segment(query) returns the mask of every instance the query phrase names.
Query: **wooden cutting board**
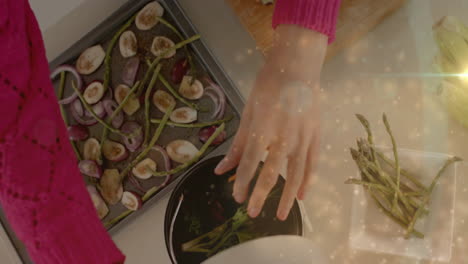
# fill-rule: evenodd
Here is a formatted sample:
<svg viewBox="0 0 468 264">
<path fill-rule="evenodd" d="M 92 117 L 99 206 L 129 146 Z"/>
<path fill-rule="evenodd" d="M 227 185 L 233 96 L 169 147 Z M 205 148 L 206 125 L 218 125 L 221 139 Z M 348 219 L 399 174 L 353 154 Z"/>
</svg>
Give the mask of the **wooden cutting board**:
<svg viewBox="0 0 468 264">
<path fill-rule="evenodd" d="M 335 42 L 329 46 L 327 54 L 327 59 L 329 59 L 339 52 L 347 47 L 370 31 L 388 16 L 400 8 L 407 0 L 342 0 L 340 11 L 337 23 L 336 36 Z M 257 43 L 257 46 L 264 54 L 272 44 L 273 36 L 273 30 L 271 26 L 272 17 L 274 8 L 273 5 L 264 6 L 259 0 L 227 0 L 231 6 L 239 17 L 242 23 L 247 29 Z"/>
</svg>

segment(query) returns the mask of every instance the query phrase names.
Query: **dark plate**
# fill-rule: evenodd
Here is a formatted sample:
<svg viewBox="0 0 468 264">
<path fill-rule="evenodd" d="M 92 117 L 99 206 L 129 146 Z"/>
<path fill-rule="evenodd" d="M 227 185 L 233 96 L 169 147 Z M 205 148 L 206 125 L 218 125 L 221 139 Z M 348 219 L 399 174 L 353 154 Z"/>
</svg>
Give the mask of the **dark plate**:
<svg viewBox="0 0 468 264">
<path fill-rule="evenodd" d="M 167 249 L 173 263 L 181 263 L 185 264 L 200 263 L 208 258 L 205 253 L 188 253 L 182 251 L 181 245 L 203 234 L 224 223 L 228 219 L 233 216 L 238 208 L 242 206 L 236 203 L 232 197 L 232 184 L 227 181 L 235 173 L 235 169 L 221 176 L 215 175 L 214 170 L 216 166 L 223 157 L 218 156 L 200 163 L 189 171 L 178 184 L 171 196 L 166 210 L 165 221 L 165 237 Z M 285 182 L 284 178 L 280 177 L 273 190 L 277 193 L 267 199 L 262 213 L 258 218 L 254 219 L 255 231 L 263 237 L 277 235 L 302 235 L 302 220 L 300 210 L 296 200 L 288 218 L 283 222 L 276 219 L 276 212 L 281 192 Z M 183 200 L 174 223 L 172 234 L 172 241 L 173 255 L 170 248 L 171 224 L 179 203 L 182 194 Z M 235 240 L 231 245 L 239 244 Z"/>
</svg>

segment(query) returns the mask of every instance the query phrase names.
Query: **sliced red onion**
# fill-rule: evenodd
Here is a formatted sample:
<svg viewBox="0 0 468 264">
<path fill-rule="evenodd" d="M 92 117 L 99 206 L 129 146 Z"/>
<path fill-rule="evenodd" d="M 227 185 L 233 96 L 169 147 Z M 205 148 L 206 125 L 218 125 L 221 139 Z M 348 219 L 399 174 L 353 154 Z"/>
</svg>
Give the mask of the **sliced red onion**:
<svg viewBox="0 0 468 264">
<path fill-rule="evenodd" d="M 69 139 L 73 141 L 81 141 L 87 139 L 89 135 L 89 131 L 88 130 L 85 126 L 79 125 L 72 125 L 67 128 L 69 136 Z"/>
<path fill-rule="evenodd" d="M 97 120 L 93 118 L 88 118 L 90 119 L 83 118 L 83 115 L 79 115 L 78 111 L 79 111 L 79 109 L 77 110 L 76 108 L 72 106 L 70 109 L 71 114 L 75 121 L 80 124 L 82 125 L 89 126 L 96 124 L 98 122 Z"/>
<path fill-rule="evenodd" d="M 94 161 L 92 160 L 83 160 L 81 161 L 80 161 L 78 167 L 79 165 L 80 172 L 86 175 L 91 177 L 98 178 L 98 179 L 101 177 L 102 173 L 101 167 Z"/>
<path fill-rule="evenodd" d="M 75 111 L 78 116 L 80 116 L 80 117 L 84 115 L 84 111 L 83 106 L 80 100 L 81 99 L 75 99 L 70 106 L 72 108 L 71 111 Z"/>
<path fill-rule="evenodd" d="M 76 86 L 79 91 L 82 91 L 82 87 L 83 85 L 82 80 L 80 75 L 74 67 L 69 65 L 63 65 L 58 67 L 51 73 L 50 77 L 52 80 L 56 78 L 60 73 L 65 72 L 69 72 L 73 75 L 76 80 Z M 71 103 L 76 99 L 78 95 L 74 91 L 73 94 L 63 99 L 59 100 L 59 104 L 67 104 Z"/>
<path fill-rule="evenodd" d="M 106 92 L 103 98 L 105 100 L 112 100 L 114 97 L 113 93 L 113 89 L 110 87 L 108 87 Z"/>
<path fill-rule="evenodd" d="M 204 90 L 207 91 L 213 90 L 217 95 L 219 99 L 219 103 L 220 107 L 219 111 L 216 115 L 215 117 L 216 119 L 220 119 L 224 116 L 226 105 L 226 98 L 225 94 L 220 86 L 213 82 L 209 77 L 206 77 L 203 79 L 211 85 Z"/>
<path fill-rule="evenodd" d="M 147 193 L 146 192 L 136 177 L 131 173 L 129 173 L 127 177 L 128 177 L 130 184 L 134 186 L 137 189 L 143 193 Z"/>
<path fill-rule="evenodd" d="M 212 127 L 208 127 L 202 128 L 199 132 L 199 138 L 201 142 L 205 143 L 212 135 L 216 130 L 219 127 L 215 126 L 210 126 Z M 226 132 L 225 130 L 221 132 L 218 137 L 216 137 L 214 141 L 210 144 L 213 146 L 219 145 L 220 144 L 225 141 L 226 137 Z"/>
<path fill-rule="evenodd" d="M 122 81 L 126 84 L 132 87 L 134 83 L 136 78 L 140 63 L 140 61 L 138 57 L 133 57 L 129 59 L 128 59 L 124 66 L 122 73 Z"/>
<path fill-rule="evenodd" d="M 105 110 L 103 102 L 98 102 L 98 103 L 92 106 L 93 111 L 95 112 L 98 117 L 102 119 L 103 118 L 106 116 L 106 110 Z M 93 118 L 92 114 L 89 111 L 85 110 L 85 117 L 89 117 Z"/>
<path fill-rule="evenodd" d="M 171 80 L 176 84 L 182 83 L 181 82 L 183 78 L 187 73 L 190 66 L 188 61 L 187 58 L 182 58 L 176 62 L 173 67 L 171 73 Z"/>
<path fill-rule="evenodd" d="M 152 149 L 161 153 L 162 156 L 164 161 L 164 166 L 166 171 L 170 171 L 172 168 L 171 160 L 168 155 L 165 149 L 162 147 L 158 145 L 154 145 Z M 172 177 L 172 175 L 167 175 L 165 180 L 161 185 L 160 187 L 163 187 L 167 185 L 171 179 Z"/>
<path fill-rule="evenodd" d="M 144 136 L 143 130 L 141 125 L 134 121 L 127 121 L 122 125 L 121 130 L 123 133 L 128 134 L 134 136 L 132 137 L 125 137 L 123 138 L 124 142 L 125 145 L 130 152 L 134 152 L 135 151 L 141 146 L 143 142 Z"/>
<path fill-rule="evenodd" d="M 115 101 L 106 99 L 106 100 L 103 101 L 104 108 L 108 116 L 111 116 L 118 107 L 118 105 Z M 122 125 L 124 121 L 124 115 L 122 111 L 121 111 L 113 118 L 112 122 L 112 126 L 115 128 L 120 128 Z"/>
<path fill-rule="evenodd" d="M 214 110 L 212 115 L 211 118 L 214 119 L 215 119 L 219 112 L 221 108 L 219 101 L 220 101 L 216 93 L 212 90 L 205 90 L 205 95 L 209 97 L 213 102 L 214 106 Z M 207 88 L 209 88 L 208 86 Z"/>
</svg>

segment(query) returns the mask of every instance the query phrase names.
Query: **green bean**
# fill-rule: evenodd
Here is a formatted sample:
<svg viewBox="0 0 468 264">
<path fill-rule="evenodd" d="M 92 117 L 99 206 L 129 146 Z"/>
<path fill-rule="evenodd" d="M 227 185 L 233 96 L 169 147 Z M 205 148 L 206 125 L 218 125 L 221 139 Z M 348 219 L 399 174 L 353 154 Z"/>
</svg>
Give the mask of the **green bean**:
<svg viewBox="0 0 468 264">
<path fill-rule="evenodd" d="M 217 125 L 228 122 L 233 119 L 231 117 L 220 120 L 214 121 L 201 123 L 185 124 L 177 123 L 169 121 L 167 123 L 168 126 L 176 127 L 191 128 L 200 128 Z M 151 119 L 151 123 L 159 124 L 163 120 L 157 119 Z"/>
<path fill-rule="evenodd" d="M 189 161 L 185 163 L 180 165 L 172 170 L 166 171 L 157 172 L 152 170 L 148 168 L 154 176 L 159 177 L 175 174 L 185 169 L 193 164 L 198 161 L 201 157 L 206 151 L 211 144 L 219 135 L 224 129 L 226 124 L 222 123 L 216 130 L 205 143 L 196 155 Z"/>
<path fill-rule="evenodd" d="M 186 99 L 179 95 L 179 94 L 169 83 L 161 74 L 157 77 L 159 77 L 159 79 L 163 84 L 170 92 L 171 94 L 184 104 L 191 108 L 198 110 L 200 110 L 198 106 L 197 105 L 186 100 Z"/>
<path fill-rule="evenodd" d="M 97 116 L 97 115 L 85 100 L 83 96 L 74 83 L 75 82 L 72 82 L 72 86 L 79 98 L 83 104 L 86 110 L 90 112 L 93 117 L 106 128 L 110 130 L 112 132 L 120 135 L 126 137 L 131 137 L 131 135 L 126 134 L 117 129 L 114 128 L 103 120 Z"/>
<path fill-rule="evenodd" d="M 172 112 L 174 107 L 173 106 L 168 109 L 168 110 L 165 115 L 162 122 L 159 125 L 150 142 L 146 148 L 131 162 L 129 164 L 121 173 L 120 176 L 122 179 L 126 177 L 127 173 L 139 162 L 144 158 L 155 144 L 159 138 L 164 128 L 169 117 Z"/>
<path fill-rule="evenodd" d="M 145 94 L 145 100 L 144 98 L 145 108 L 145 134 L 143 144 L 143 146 L 146 146 L 148 142 L 149 138 L 150 128 L 151 125 L 150 120 L 150 105 L 149 98 L 152 90 L 156 82 L 157 78 L 158 75 L 161 69 L 161 64 L 159 64 L 156 68 L 153 74 L 152 78 L 148 87 Z"/>
</svg>

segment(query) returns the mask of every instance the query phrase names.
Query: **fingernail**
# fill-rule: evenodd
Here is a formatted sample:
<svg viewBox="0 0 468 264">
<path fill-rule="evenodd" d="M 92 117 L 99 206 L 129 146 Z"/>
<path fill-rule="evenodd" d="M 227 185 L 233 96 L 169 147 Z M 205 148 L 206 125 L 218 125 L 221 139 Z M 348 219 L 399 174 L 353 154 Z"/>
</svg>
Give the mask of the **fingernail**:
<svg viewBox="0 0 468 264">
<path fill-rule="evenodd" d="M 237 203 L 242 203 L 241 197 L 239 193 L 234 193 L 232 194 L 234 198 Z"/>
<path fill-rule="evenodd" d="M 280 210 L 277 215 L 278 219 L 282 221 L 286 220 L 287 216 L 287 212 L 283 210 Z"/>
<path fill-rule="evenodd" d="M 226 159 L 224 159 L 216 166 L 215 171 L 216 172 L 218 173 L 223 171 L 224 168 L 226 163 Z"/>
<path fill-rule="evenodd" d="M 257 207 L 249 207 L 248 210 L 248 215 L 252 218 L 253 218 L 257 217 L 260 212 L 259 208 Z"/>
</svg>

